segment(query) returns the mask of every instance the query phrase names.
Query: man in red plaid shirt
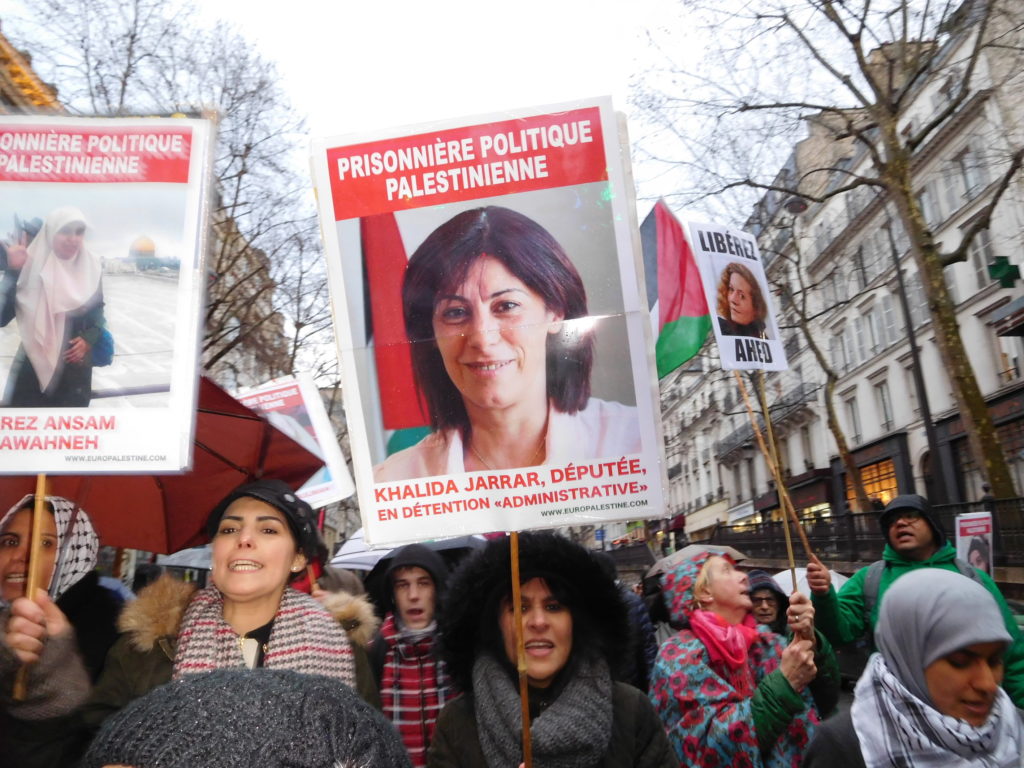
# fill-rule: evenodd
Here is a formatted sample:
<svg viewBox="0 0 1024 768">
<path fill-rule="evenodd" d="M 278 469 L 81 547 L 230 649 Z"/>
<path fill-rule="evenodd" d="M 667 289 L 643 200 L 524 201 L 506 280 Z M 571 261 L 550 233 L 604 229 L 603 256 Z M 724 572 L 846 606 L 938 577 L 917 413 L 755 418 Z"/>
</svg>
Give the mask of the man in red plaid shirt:
<svg viewBox="0 0 1024 768">
<path fill-rule="evenodd" d="M 448 574 L 445 564 L 436 552 L 417 543 L 397 550 L 386 573 L 388 612 L 369 653 L 379 688 L 384 713 L 395 725 L 414 766 L 421 768 L 426 765 L 426 755 L 438 713 L 455 694 L 437 652 L 437 630 L 435 614 Z"/>
</svg>

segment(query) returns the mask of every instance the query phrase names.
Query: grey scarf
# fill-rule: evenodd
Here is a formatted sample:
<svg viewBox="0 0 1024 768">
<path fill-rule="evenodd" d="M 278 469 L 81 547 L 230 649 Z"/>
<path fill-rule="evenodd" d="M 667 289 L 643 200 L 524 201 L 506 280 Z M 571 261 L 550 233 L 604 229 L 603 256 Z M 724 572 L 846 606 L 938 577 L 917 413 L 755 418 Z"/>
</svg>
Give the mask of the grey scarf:
<svg viewBox="0 0 1024 768">
<path fill-rule="evenodd" d="M 611 736 L 612 720 L 612 681 L 606 664 L 603 660 L 591 661 L 581 659 L 576 662 L 574 673 L 555 700 L 531 722 L 531 735 L 534 765 L 538 768 L 588 768 L 597 764 L 605 753 Z M 517 768 L 522 762 L 522 721 L 519 693 L 505 668 L 489 655 L 481 654 L 474 663 L 473 676 L 474 707 L 482 751 L 490 768 Z"/>
</svg>

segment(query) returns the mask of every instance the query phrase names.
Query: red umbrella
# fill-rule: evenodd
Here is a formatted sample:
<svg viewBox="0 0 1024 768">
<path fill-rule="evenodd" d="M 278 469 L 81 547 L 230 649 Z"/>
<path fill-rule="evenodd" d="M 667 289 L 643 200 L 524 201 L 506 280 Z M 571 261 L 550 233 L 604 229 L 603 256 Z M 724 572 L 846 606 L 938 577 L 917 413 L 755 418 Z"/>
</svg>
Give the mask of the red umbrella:
<svg viewBox="0 0 1024 768">
<path fill-rule="evenodd" d="M 47 475 L 48 494 L 69 498 L 87 511 L 104 545 L 168 553 L 206 542 L 202 527 L 214 506 L 239 484 L 259 478 L 277 478 L 297 489 L 324 465 L 322 460 L 270 424 L 263 416 L 249 409 L 205 377 L 200 379 L 192 470 L 180 475 Z M 27 493 L 35 493 L 36 476 L 0 476 L 0 515 Z"/>
</svg>

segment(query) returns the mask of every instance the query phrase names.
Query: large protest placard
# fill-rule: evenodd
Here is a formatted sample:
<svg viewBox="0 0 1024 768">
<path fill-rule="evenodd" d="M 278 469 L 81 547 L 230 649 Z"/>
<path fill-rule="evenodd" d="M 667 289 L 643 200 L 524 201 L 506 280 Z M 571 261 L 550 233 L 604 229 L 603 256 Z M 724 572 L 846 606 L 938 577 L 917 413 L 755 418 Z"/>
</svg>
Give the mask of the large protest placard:
<svg viewBox="0 0 1024 768">
<path fill-rule="evenodd" d="M 124 118 L 114 119 L 0 115 L 0 405 L 0 473 L 178 472 L 190 465 L 202 299 L 205 287 L 204 258 L 213 129 L 210 121 L 197 119 Z"/>
<path fill-rule="evenodd" d="M 989 575 L 993 575 L 994 554 L 993 539 L 993 518 L 991 513 L 987 512 L 967 513 L 956 516 L 956 551 L 959 558 Z"/>
<path fill-rule="evenodd" d="M 298 496 L 314 507 L 320 507 L 351 496 L 355 488 L 319 391 L 312 377 L 306 372 L 294 376 L 282 377 L 245 391 L 236 397 L 247 407 L 265 414 L 271 424 L 324 460 L 324 466 L 297 491 Z"/>
<path fill-rule="evenodd" d="M 665 484 L 658 394 L 646 304 L 642 297 L 635 216 L 625 181 L 627 157 L 610 101 L 603 99 L 314 142 L 314 171 L 328 262 L 356 482 L 367 541 L 387 544 L 472 533 L 647 518 L 663 514 L 662 489 Z"/>
<path fill-rule="evenodd" d="M 699 267 L 707 303 L 712 315 L 712 326 L 719 348 L 721 367 L 726 370 L 786 370 L 788 366 L 774 311 L 770 292 L 756 239 L 750 234 L 737 229 L 716 224 L 689 222 L 687 227 L 690 244 Z"/>
</svg>

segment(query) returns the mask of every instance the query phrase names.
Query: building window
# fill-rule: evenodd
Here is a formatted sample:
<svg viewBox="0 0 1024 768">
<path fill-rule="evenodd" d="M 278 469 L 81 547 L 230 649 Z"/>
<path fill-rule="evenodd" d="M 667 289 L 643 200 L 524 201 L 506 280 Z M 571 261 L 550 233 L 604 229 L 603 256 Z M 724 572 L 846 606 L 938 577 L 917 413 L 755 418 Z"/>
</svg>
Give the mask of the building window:
<svg viewBox="0 0 1024 768">
<path fill-rule="evenodd" d="M 899 338 L 899 332 L 901 325 L 898 317 L 896 305 L 896 297 L 887 294 L 882 296 L 881 300 L 882 314 L 882 335 L 883 343 L 887 346 L 896 343 Z"/>
<path fill-rule="evenodd" d="M 917 197 L 925 222 L 929 229 L 933 230 L 937 229 L 942 220 L 942 214 L 939 204 L 939 198 L 936 192 L 934 180 L 929 180 L 921 190 L 917 193 Z"/>
<path fill-rule="evenodd" d="M 832 336 L 830 344 L 830 356 L 833 369 L 840 375 L 844 374 L 848 368 L 848 352 L 844 333 L 840 331 Z"/>
<path fill-rule="evenodd" d="M 954 304 L 960 303 L 959 293 L 957 284 L 955 264 L 952 264 L 945 267 L 943 273 L 944 280 L 951 300 Z"/>
<path fill-rule="evenodd" d="M 848 433 L 848 437 L 853 445 L 861 444 L 861 426 L 856 396 L 850 396 L 844 400 L 846 412 Z"/>
<path fill-rule="evenodd" d="M 887 432 L 892 430 L 894 425 L 893 411 L 891 397 L 887 381 L 882 380 L 874 385 L 875 396 L 878 413 L 882 423 L 883 430 Z"/>
<path fill-rule="evenodd" d="M 921 283 L 920 275 L 915 272 L 905 282 L 912 323 L 915 328 L 921 325 L 929 319 L 927 311 L 927 301 Z"/>
<path fill-rule="evenodd" d="M 886 459 L 879 462 L 865 466 L 860 468 L 860 476 L 868 498 L 886 504 L 899 494 L 893 459 Z M 855 505 L 855 495 L 851 479 L 847 475 L 846 480 L 846 498 L 851 510 Z"/>
<path fill-rule="evenodd" d="M 814 464 L 814 458 L 810 430 L 808 426 L 805 425 L 800 428 L 800 436 L 805 468 L 809 470 L 813 468 Z"/>
<path fill-rule="evenodd" d="M 1024 425 L 1024 420 L 1018 419 L 996 427 L 996 435 L 1006 457 L 1016 489 L 1019 493 L 1024 486 Z M 981 487 L 982 479 L 970 450 L 967 439 L 960 439 L 953 443 L 955 461 L 961 472 L 966 500 L 980 499 L 982 493 Z"/>
<path fill-rule="evenodd" d="M 996 336 L 996 348 L 998 356 L 997 365 L 1000 381 L 1004 383 L 1009 383 L 1020 379 L 1022 375 L 1022 366 L 1024 366 L 1024 338 L 1017 336 Z"/>
<path fill-rule="evenodd" d="M 974 238 L 968 248 L 969 259 L 974 271 L 977 290 L 981 290 L 993 282 L 988 273 L 988 265 L 994 261 L 994 254 L 992 249 L 989 231 L 985 229 L 978 232 Z"/>
<path fill-rule="evenodd" d="M 978 152 L 973 147 L 969 146 L 954 158 L 954 166 L 957 174 L 961 180 L 959 185 L 963 187 L 965 200 L 972 200 L 988 185 L 988 173 L 984 161 Z"/>
<path fill-rule="evenodd" d="M 905 387 L 907 394 L 907 400 L 911 407 L 914 414 L 919 414 L 919 407 L 917 397 L 917 387 L 912 365 L 908 362 L 904 369 L 904 375 Z"/>
<path fill-rule="evenodd" d="M 854 275 L 856 283 L 860 290 L 865 289 L 869 281 L 867 271 L 865 267 L 865 259 L 863 246 L 858 246 L 853 253 Z"/>
</svg>

